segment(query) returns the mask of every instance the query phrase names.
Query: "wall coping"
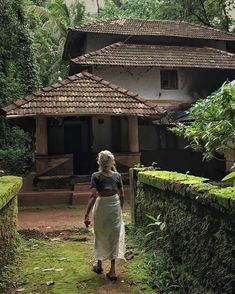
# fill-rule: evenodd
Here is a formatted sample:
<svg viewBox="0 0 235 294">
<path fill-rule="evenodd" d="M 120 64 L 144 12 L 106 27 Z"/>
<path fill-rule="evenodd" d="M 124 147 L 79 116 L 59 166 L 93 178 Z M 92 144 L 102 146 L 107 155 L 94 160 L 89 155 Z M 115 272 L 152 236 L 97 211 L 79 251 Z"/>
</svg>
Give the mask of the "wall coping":
<svg viewBox="0 0 235 294">
<path fill-rule="evenodd" d="M 13 197 L 17 196 L 18 192 L 20 189 L 22 185 L 22 178 L 14 176 L 2 176 L 4 177 L 0 177 L 0 211 Z"/>
<path fill-rule="evenodd" d="M 209 179 L 175 172 L 163 171 L 141 171 L 141 169 L 135 169 L 136 172 L 138 172 L 138 180 L 142 183 L 149 185 L 161 190 L 169 190 L 174 192 L 182 196 L 190 198 L 201 203 L 210 205 L 217 209 L 230 212 L 235 213 L 235 187 L 223 187 L 216 185 L 216 183 L 209 182 Z"/>
</svg>

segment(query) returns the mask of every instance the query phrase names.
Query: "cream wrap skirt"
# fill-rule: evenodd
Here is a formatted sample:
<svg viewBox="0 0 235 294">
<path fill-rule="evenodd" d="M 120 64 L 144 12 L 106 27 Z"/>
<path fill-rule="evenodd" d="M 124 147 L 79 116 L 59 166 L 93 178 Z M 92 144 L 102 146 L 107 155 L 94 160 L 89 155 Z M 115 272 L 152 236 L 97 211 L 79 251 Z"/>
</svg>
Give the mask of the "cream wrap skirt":
<svg viewBox="0 0 235 294">
<path fill-rule="evenodd" d="M 95 238 L 95 245 L 94 243 L 95 251 L 95 260 L 104 260 L 108 259 L 110 260 L 118 258 L 125 259 L 124 255 L 125 253 L 125 231 L 122 212 L 119 196 L 118 194 L 114 194 L 116 195 L 105 197 L 97 197 L 95 204 L 93 208 L 92 215 Z"/>
</svg>

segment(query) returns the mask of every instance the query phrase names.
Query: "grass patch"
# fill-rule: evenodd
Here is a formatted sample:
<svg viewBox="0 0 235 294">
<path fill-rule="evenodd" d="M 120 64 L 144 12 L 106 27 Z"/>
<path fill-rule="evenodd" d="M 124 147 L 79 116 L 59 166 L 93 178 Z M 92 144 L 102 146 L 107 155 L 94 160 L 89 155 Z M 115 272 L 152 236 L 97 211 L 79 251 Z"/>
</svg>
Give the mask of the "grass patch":
<svg viewBox="0 0 235 294">
<path fill-rule="evenodd" d="M 129 243 L 133 241 L 128 241 L 128 250 L 134 250 L 133 259 L 126 261 L 117 261 L 117 267 L 118 281 L 114 283 L 110 282 L 104 275 L 98 275 L 91 271 L 93 260 L 93 236 L 90 232 L 81 234 L 81 230 L 76 231 L 75 228 L 71 228 L 68 241 L 64 237 L 69 231 L 62 232 L 62 234 L 57 232 L 57 236 L 49 235 L 47 239 L 37 238 L 33 233 L 34 239 L 30 239 L 27 234 L 27 239 L 22 239 L 22 253 L 20 263 L 11 288 L 7 293 L 15 293 L 16 289 L 23 289 L 22 293 L 49 293 L 62 294 L 67 293 L 72 294 L 79 293 L 83 294 L 88 293 L 94 294 L 95 293 L 156 293 L 147 283 L 143 282 L 143 278 L 147 279 L 147 273 L 143 265 L 143 253 L 138 251 L 134 244 Z M 104 272 L 109 271 L 109 262 L 104 262 Z M 54 284 L 47 286 L 48 281 L 53 281 Z M 85 241 L 79 241 L 83 235 Z"/>
</svg>

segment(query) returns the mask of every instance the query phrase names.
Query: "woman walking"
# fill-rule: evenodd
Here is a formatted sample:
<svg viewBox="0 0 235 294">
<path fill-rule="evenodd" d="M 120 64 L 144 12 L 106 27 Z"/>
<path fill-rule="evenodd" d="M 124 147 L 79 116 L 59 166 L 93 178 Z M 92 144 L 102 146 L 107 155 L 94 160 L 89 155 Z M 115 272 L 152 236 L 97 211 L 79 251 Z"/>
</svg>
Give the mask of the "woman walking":
<svg viewBox="0 0 235 294">
<path fill-rule="evenodd" d="M 118 258 L 125 259 L 124 255 L 125 253 L 125 235 L 123 218 L 122 213 L 124 198 L 123 185 L 121 175 L 115 170 L 115 160 L 113 155 L 109 150 L 99 152 L 98 157 L 99 171 L 92 174 L 91 181 L 91 186 L 92 192 L 85 216 L 85 224 L 90 225 L 89 214 L 92 209 L 92 219 L 95 237 L 95 259 L 97 263 L 93 268 L 93 271 L 100 275 L 103 272 L 102 261 L 107 260 L 111 260 L 110 269 L 106 276 L 112 281 L 116 281 L 117 279 L 115 268 L 115 260 Z"/>
</svg>

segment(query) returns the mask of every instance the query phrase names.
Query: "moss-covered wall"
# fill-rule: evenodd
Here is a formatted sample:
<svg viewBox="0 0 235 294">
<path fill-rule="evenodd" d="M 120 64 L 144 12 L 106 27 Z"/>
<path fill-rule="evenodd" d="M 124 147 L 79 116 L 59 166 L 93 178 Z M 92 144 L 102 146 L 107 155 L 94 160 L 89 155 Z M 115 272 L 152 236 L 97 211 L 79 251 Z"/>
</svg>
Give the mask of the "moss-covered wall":
<svg viewBox="0 0 235 294">
<path fill-rule="evenodd" d="M 235 188 L 222 188 L 213 184 L 209 184 L 208 179 L 170 172 L 160 171 L 145 171 L 135 170 L 138 175 L 138 181 L 135 199 L 135 220 L 136 224 L 146 229 L 146 232 L 153 230 L 154 226 L 146 227 L 147 223 L 151 222 L 146 216 L 146 214 L 154 216 L 161 214 L 161 220 L 166 222 L 166 227 L 163 231 L 157 230 L 152 236 L 151 243 L 155 246 L 160 246 L 178 262 L 184 265 L 185 269 L 191 274 L 203 285 L 211 289 L 216 293 L 234 293 L 234 274 L 231 270 L 235 268 L 235 256 L 234 252 L 235 230 Z M 163 239 L 158 239 L 160 234 Z"/>
<path fill-rule="evenodd" d="M 22 179 L 17 177 L 11 176 L 0 177 L 0 281 L 2 280 L 2 276 L 4 271 L 4 267 L 9 264 L 14 260 L 15 254 L 17 247 L 18 236 L 17 231 L 17 194 L 22 184 Z"/>
</svg>

